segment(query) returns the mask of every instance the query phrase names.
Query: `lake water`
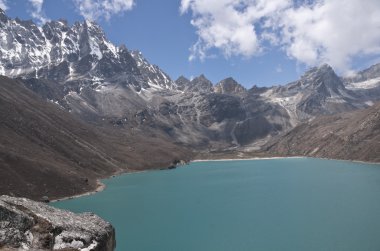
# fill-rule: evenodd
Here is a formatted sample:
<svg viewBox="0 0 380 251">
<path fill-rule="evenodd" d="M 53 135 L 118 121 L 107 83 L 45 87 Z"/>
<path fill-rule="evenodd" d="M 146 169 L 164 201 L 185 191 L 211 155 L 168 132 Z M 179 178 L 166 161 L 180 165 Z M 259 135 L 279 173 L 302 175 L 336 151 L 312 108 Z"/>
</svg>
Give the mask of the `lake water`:
<svg viewBox="0 0 380 251">
<path fill-rule="evenodd" d="M 173 170 L 148 172 L 124 175 L 103 181 L 107 186 L 106 190 L 98 194 L 55 203 L 54 206 L 71 210 L 77 212 L 92 211 L 113 224 L 116 229 L 117 251 L 191 251 L 257 250 L 262 251 L 274 250 L 289 251 L 306 250 L 331 251 L 380 251 L 380 165 L 376 165 L 305 158 L 290 158 L 286 159 L 210 162 L 198 162 Z"/>
</svg>

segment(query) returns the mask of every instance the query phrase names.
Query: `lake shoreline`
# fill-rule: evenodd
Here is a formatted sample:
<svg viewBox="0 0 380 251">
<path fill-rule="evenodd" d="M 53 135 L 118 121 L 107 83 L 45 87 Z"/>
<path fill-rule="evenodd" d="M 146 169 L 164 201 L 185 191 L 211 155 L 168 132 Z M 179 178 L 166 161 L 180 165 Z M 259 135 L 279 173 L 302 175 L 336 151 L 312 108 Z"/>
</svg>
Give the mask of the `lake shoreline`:
<svg viewBox="0 0 380 251">
<path fill-rule="evenodd" d="M 347 243 L 342 249 L 354 251 L 363 246 L 362 240 L 369 245 L 364 250 L 372 250 L 379 241 L 376 234 L 380 228 L 380 222 L 376 218 L 380 204 L 376 199 L 379 191 L 380 166 L 336 160 L 292 156 L 288 157 L 237 159 L 206 161 L 196 159 L 188 166 L 178 166 L 177 170 L 151 171 L 134 175 L 130 173 L 103 181 L 107 187 L 103 192 L 87 197 L 51 204 L 56 207 L 79 212 L 92 211 L 114 225 L 119 250 L 135 249 L 152 250 L 179 250 L 186 245 L 185 250 L 201 250 L 205 245 L 211 250 L 252 250 L 281 249 L 297 250 L 305 248 L 311 250 L 340 249 L 339 243 Z M 299 236 L 305 237 L 306 246 L 298 246 Z M 228 243 L 219 241 L 228 235 Z M 282 245 L 273 242 L 274 237 Z M 208 237 L 210 232 L 214 234 L 213 238 Z M 315 236 L 317 231 L 324 234 Z M 317 237 L 319 246 L 315 248 Z M 161 226 L 167 226 L 163 232 Z M 251 233 L 256 233 L 253 240 Z M 360 241 L 355 237 L 360 235 Z"/>
<path fill-rule="evenodd" d="M 61 198 L 50 200 L 49 203 L 52 203 L 62 201 L 69 200 L 82 197 L 85 196 L 96 194 L 96 193 L 101 192 L 105 190 L 106 186 L 105 184 L 101 182 L 101 179 L 96 180 L 97 186 L 94 190 L 87 192 L 75 195 L 63 197 Z"/>
<path fill-rule="evenodd" d="M 147 172 L 150 170 L 136 170 L 138 171 L 132 170 L 127 170 L 124 172 L 117 172 L 113 174 L 106 177 L 97 179 L 96 182 L 97 184 L 96 188 L 90 191 L 78 194 L 55 199 L 49 201 L 49 203 L 51 203 L 68 200 L 74 199 L 78 198 L 95 194 L 103 191 L 106 189 L 106 185 L 102 182 L 102 180 L 109 179 L 117 176 L 130 174 Z"/>
<path fill-rule="evenodd" d="M 191 160 L 190 163 L 194 162 L 199 162 L 216 161 L 230 161 L 251 160 L 263 160 L 280 159 L 291 159 L 302 158 L 306 158 L 308 157 L 300 156 L 293 156 L 289 157 L 262 157 L 244 158 L 232 158 L 222 159 L 224 158 L 218 159 L 199 159 Z"/>
<path fill-rule="evenodd" d="M 190 163 L 192 162 L 196 162 L 215 161 L 226 161 L 245 160 L 262 160 L 281 159 L 298 159 L 303 158 L 316 159 L 331 160 L 348 162 L 366 164 L 376 165 L 380 165 L 380 162 L 363 161 L 359 160 L 355 160 L 339 159 L 320 157 L 306 156 L 284 156 L 280 157 L 262 157 L 242 158 L 230 158 L 222 159 L 224 158 L 216 159 L 199 159 L 191 160 Z"/>
<path fill-rule="evenodd" d="M 284 156 L 280 157 L 263 157 L 241 158 L 224 158 L 226 159 L 221 158 L 209 159 L 198 159 L 190 160 L 189 163 L 206 162 L 230 161 L 240 161 L 261 160 L 287 159 L 295 159 L 310 158 L 327 160 L 331 160 L 348 162 L 364 164 L 380 165 L 380 162 L 373 162 L 354 160 L 335 159 L 318 157 L 300 156 Z M 160 170 L 161 169 L 150 169 L 148 170 L 127 170 L 124 172 L 118 172 L 111 175 L 103 178 L 97 179 L 97 187 L 91 191 L 86 192 L 75 195 L 67 196 L 49 201 L 53 203 L 55 202 L 64 201 L 91 195 L 104 191 L 106 189 L 106 185 L 101 181 L 103 180 L 122 175 L 126 175 L 130 174 L 141 173 Z M 167 170 L 166 168 L 162 170 Z"/>
</svg>

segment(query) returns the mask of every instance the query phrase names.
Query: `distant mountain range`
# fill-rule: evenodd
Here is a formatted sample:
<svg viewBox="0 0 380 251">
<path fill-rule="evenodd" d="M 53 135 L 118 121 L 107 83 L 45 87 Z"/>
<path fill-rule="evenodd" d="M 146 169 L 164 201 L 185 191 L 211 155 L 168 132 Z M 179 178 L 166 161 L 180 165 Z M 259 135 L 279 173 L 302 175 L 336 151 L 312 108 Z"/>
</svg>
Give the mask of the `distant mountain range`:
<svg viewBox="0 0 380 251">
<path fill-rule="evenodd" d="M 89 159 L 95 153 L 99 166 L 109 166 L 106 171 L 94 170 L 95 166 L 81 167 L 77 164 L 67 169 L 67 174 L 76 165 L 79 171 L 74 171 L 68 178 L 78 175 L 83 176 L 88 172 L 90 179 L 122 170 L 167 165 L 177 159 L 191 158 L 194 153 L 210 153 L 226 151 L 242 151 L 252 153 L 322 156 L 334 158 L 352 158 L 364 160 L 378 160 L 375 153 L 379 153 L 380 145 L 368 143 L 379 139 L 367 136 L 377 132 L 377 127 L 367 127 L 365 134 L 355 134 L 356 143 L 362 139 L 373 147 L 369 148 L 362 147 L 368 154 L 364 157 L 329 150 L 329 154 L 323 155 L 323 131 L 330 132 L 329 125 L 343 127 L 354 121 L 369 119 L 378 125 L 378 116 L 371 117 L 372 112 L 379 108 L 376 102 L 380 101 L 380 63 L 349 78 L 339 77 L 330 66 L 324 65 L 310 69 L 298 80 L 282 86 L 245 88 L 230 77 L 214 84 L 203 75 L 190 80 L 182 76 L 175 81 L 158 67 L 147 61 L 140 52 L 128 50 L 125 46 L 116 46 L 111 43 L 97 24 L 87 21 L 70 26 L 63 20 L 47 22 L 41 28 L 32 22 L 9 18 L 1 10 L 0 15 L 0 74 L 14 79 L 1 78 L 0 102 L 8 102 L 8 107 L 19 107 L 13 114 L 18 118 L 9 122 L 10 117 L 4 118 L 10 135 L 21 127 L 20 141 L 15 140 L 12 144 L 15 150 L 18 144 L 23 145 L 23 151 L 14 153 L 20 158 L 27 155 L 29 147 L 45 153 L 47 138 L 51 137 L 55 145 L 61 144 L 59 138 L 62 130 L 66 147 L 57 151 L 66 158 L 65 165 L 69 165 L 72 161 L 82 163 L 82 159 Z M 37 134 L 33 129 L 18 121 L 35 121 L 36 128 L 55 127 Z M 13 162 L 2 158 L 1 170 L 10 170 L 14 168 Z M 46 175 L 59 164 L 53 159 L 51 167 L 36 161 L 32 163 L 46 167 Z M 7 143 L 2 136 L 0 140 L 1 154 L 8 156 Z M 341 141 L 330 141 L 327 149 L 342 149 Z M 22 166 L 30 165 L 30 161 L 19 165 L 21 169 L 14 169 L 17 174 L 22 174 Z M 357 132 L 353 128 L 345 130 L 345 137 Z M 123 156 L 123 152 L 133 148 L 137 150 Z M 309 132 L 321 140 L 307 138 Z M 23 144 L 26 137 L 34 144 Z M 27 109 L 27 113 L 19 112 L 24 105 Z M 6 183 L 2 183 L 2 190 L 7 190 Z M 42 143 L 36 138 L 46 136 Z M 79 156 L 69 150 L 84 153 Z M 49 156 L 54 159 L 55 149 Z M 353 119 L 348 120 L 352 111 Z M 3 108 L 3 116 L 8 108 Z M 81 131 L 75 131 L 79 128 L 86 128 Z"/>
</svg>

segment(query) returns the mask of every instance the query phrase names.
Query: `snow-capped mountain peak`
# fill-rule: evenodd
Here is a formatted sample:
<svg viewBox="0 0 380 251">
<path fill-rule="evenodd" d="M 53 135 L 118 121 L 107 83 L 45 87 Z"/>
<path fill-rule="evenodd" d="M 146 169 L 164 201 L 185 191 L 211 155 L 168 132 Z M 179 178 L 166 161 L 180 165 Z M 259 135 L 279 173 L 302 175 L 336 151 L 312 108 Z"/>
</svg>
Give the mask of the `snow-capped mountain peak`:
<svg viewBox="0 0 380 251">
<path fill-rule="evenodd" d="M 24 21 L 8 18 L 2 10 L 0 14 L 0 74 L 12 77 L 33 78 L 41 78 L 66 83 L 71 82 L 70 87 L 76 81 L 74 85 L 79 86 L 88 85 L 97 88 L 105 84 L 114 83 L 123 83 L 123 85 L 132 86 L 138 91 L 142 89 L 175 89 L 176 85 L 158 66 L 150 64 L 139 52 L 131 52 L 124 46 L 117 47 L 109 41 L 101 27 L 92 21 L 77 22 L 69 26 L 66 20 L 49 21 L 41 27 L 30 21 Z"/>
<path fill-rule="evenodd" d="M 131 51 L 131 55 L 136 62 L 138 68 L 149 86 L 156 89 L 176 89 L 176 85 L 174 81 L 164 72 L 156 65 L 151 64 L 144 58 L 142 53 L 137 50 L 133 50 L 135 51 Z"/>
</svg>

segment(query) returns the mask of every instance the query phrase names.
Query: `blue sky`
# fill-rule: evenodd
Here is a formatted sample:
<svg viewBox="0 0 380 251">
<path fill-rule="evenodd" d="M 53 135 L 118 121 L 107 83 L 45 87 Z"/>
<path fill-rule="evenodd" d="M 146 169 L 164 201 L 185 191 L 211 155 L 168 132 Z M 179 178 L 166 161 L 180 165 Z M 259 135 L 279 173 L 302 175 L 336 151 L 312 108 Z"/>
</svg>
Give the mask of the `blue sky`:
<svg viewBox="0 0 380 251">
<path fill-rule="evenodd" d="M 215 83 L 227 77 L 231 76 L 248 88 L 255 84 L 261 86 L 284 84 L 297 79 L 307 68 L 326 62 L 330 64 L 341 74 L 349 73 L 353 70 L 366 67 L 380 60 L 380 11 L 380 5 L 374 0 L 363 2 L 359 0 L 334 0 L 314 2 L 310 1 L 270 0 L 165 0 L 161 1 L 147 0 L 0 0 L 0 6 L 5 4 L 7 14 L 13 18 L 30 19 L 40 23 L 61 18 L 68 20 L 70 24 L 76 21 L 82 21 L 84 17 L 95 20 L 101 25 L 110 41 L 117 45 L 124 44 L 130 49 L 139 49 L 150 62 L 159 66 L 174 79 L 181 75 L 189 78 L 204 74 Z M 333 14 L 336 9 L 343 15 L 356 16 L 352 21 L 340 18 Z M 357 31 L 365 34 L 358 40 Z"/>
</svg>

